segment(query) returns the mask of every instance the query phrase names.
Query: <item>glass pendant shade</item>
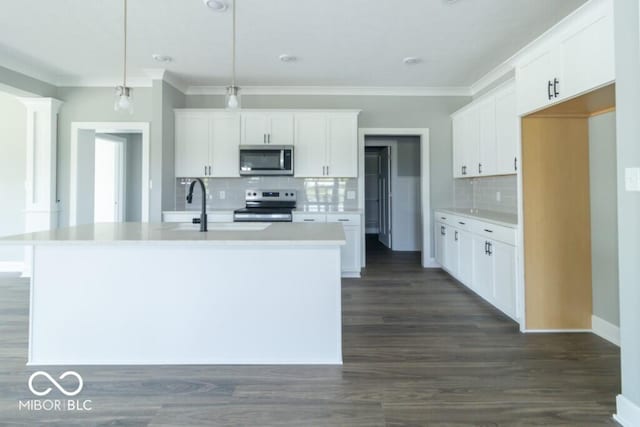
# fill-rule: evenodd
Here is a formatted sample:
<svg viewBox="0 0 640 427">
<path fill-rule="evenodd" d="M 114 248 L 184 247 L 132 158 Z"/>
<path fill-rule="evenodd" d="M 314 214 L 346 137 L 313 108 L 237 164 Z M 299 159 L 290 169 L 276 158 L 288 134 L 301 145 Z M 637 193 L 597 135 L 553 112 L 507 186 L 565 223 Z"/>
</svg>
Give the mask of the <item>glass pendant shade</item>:
<svg viewBox="0 0 640 427">
<path fill-rule="evenodd" d="M 241 99 L 240 88 L 236 86 L 228 86 L 227 89 L 225 101 L 225 105 L 227 109 L 233 110 L 241 108 Z"/>
<path fill-rule="evenodd" d="M 132 88 L 123 86 L 116 87 L 115 95 L 114 110 L 119 111 L 127 112 L 132 115 L 134 111 L 134 106 L 133 102 L 132 93 L 133 92 Z"/>
</svg>

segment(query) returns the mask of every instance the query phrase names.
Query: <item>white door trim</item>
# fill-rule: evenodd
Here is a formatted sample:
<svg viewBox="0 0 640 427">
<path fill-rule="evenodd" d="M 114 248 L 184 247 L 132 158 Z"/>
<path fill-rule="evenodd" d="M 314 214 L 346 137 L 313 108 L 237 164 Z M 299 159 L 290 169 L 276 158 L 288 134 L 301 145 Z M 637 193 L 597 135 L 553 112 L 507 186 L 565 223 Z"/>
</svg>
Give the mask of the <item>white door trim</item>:
<svg viewBox="0 0 640 427">
<path fill-rule="evenodd" d="M 420 177 L 421 197 L 422 234 L 422 264 L 423 268 L 437 267 L 431 248 L 431 214 L 430 191 L 430 169 L 429 128 L 359 128 L 358 157 L 358 193 L 360 196 L 358 199 L 358 207 L 364 213 L 364 187 L 365 183 L 364 176 L 365 136 L 419 136 L 421 156 L 420 163 L 421 179 Z M 365 227 L 362 227 L 362 266 L 364 267 L 366 263 L 365 236 Z"/>
<path fill-rule="evenodd" d="M 142 187 L 142 205 L 141 216 L 142 222 L 149 222 L 150 180 L 150 126 L 149 122 L 71 122 L 71 153 L 70 176 L 69 226 L 74 226 L 77 224 L 78 186 L 78 134 L 80 130 L 94 130 L 100 133 L 142 133 L 142 178 L 141 183 Z"/>
</svg>

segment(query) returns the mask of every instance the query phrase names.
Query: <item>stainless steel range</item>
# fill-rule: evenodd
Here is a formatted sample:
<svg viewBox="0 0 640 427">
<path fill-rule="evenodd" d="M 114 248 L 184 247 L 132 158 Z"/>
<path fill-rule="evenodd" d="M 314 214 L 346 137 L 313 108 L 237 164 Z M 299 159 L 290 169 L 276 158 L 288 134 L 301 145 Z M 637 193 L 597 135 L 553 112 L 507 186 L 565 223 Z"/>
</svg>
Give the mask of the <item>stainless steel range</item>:
<svg viewBox="0 0 640 427">
<path fill-rule="evenodd" d="M 247 190 L 245 193 L 245 208 L 234 211 L 234 222 L 292 222 L 292 211 L 296 206 L 296 190 Z"/>
</svg>

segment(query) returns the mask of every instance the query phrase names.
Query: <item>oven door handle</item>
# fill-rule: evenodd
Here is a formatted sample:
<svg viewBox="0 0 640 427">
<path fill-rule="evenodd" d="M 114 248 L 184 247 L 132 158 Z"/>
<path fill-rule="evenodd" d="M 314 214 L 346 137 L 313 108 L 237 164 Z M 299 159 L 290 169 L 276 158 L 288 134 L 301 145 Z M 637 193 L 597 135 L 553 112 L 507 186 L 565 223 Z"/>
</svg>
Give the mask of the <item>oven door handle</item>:
<svg viewBox="0 0 640 427">
<path fill-rule="evenodd" d="M 280 170 L 284 170 L 284 162 L 285 164 L 284 158 L 284 154 L 285 150 L 283 149 L 282 149 L 280 151 Z"/>
</svg>

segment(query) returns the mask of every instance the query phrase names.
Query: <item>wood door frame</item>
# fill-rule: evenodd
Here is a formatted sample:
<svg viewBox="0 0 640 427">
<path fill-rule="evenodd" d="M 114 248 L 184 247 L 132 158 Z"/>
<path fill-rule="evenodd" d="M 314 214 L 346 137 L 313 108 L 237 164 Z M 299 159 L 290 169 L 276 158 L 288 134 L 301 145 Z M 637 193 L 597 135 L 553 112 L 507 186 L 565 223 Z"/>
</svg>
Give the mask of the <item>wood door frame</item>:
<svg viewBox="0 0 640 427">
<path fill-rule="evenodd" d="M 359 128 L 358 133 L 358 207 L 364 215 L 364 170 L 365 140 L 367 136 L 416 136 L 420 138 L 420 177 L 421 199 L 422 237 L 422 266 L 425 268 L 434 268 L 438 267 L 431 249 L 432 233 L 431 219 L 432 221 L 430 194 L 430 151 L 429 128 Z M 365 227 L 362 227 L 362 268 L 366 265 Z"/>
<path fill-rule="evenodd" d="M 142 161 L 141 198 L 142 202 L 141 217 L 141 222 L 149 222 L 150 210 L 150 122 L 71 122 L 71 129 L 70 189 L 69 208 L 69 226 L 73 226 L 77 225 L 78 196 L 78 148 L 79 140 L 78 135 L 81 130 L 92 130 L 102 133 L 140 133 L 142 136 Z"/>
</svg>

